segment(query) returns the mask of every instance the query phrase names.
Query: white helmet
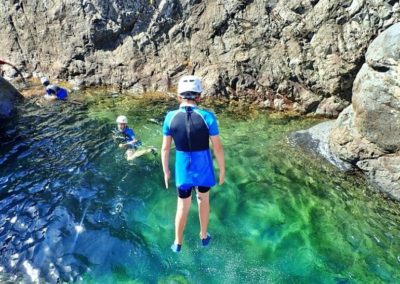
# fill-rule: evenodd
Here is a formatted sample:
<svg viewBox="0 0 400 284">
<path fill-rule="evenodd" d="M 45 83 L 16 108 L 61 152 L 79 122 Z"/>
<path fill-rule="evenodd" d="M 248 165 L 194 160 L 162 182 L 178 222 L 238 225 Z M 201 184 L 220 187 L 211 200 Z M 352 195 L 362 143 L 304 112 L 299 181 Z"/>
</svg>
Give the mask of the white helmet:
<svg viewBox="0 0 400 284">
<path fill-rule="evenodd" d="M 42 84 L 49 83 L 49 79 L 46 77 L 42 77 L 40 80 Z"/>
<path fill-rule="evenodd" d="M 193 76 L 184 76 L 179 80 L 178 87 L 178 94 L 181 94 L 187 92 L 194 92 L 200 94 L 202 91 L 201 81 L 199 77 Z"/>
<path fill-rule="evenodd" d="M 122 115 L 121 115 L 117 117 L 116 122 L 118 123 L 122 123 L 127 124 L 128 122 L 128 120 L 126 116 Z"/>
</svg>

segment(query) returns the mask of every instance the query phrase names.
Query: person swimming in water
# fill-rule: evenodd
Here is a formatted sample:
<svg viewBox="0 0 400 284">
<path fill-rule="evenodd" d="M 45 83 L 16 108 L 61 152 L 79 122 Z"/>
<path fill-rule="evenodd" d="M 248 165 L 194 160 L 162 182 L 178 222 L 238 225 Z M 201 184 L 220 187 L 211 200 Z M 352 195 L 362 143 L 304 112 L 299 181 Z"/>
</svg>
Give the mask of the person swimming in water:
<svg viewBox="0 0 400 284">
<path fill-rule="evenodd" d="M 44 96 L 45 99 L 48 100 L 52 101 L 57 100 L 66 100 L 68 96 L 68 94 L 67 90 L 56 85 L 52 84 L 50 84 L 49 79 L 46 77 L 42 77 L 41 80 L 42 85 L 46 88 L 46 93 Z"/>
<path fill-rule="evenodd" d="M 120 143 L 118 144 L 119 148 L 123 148 L 127 149 L 126 154 L 127 161 L 136 159 L 136 158 L 148 153 L 155 153 L 155 149 L 153 147 L 145 149 L 139 149 L 140 146 L 142 146 L 142 142 L 136 138 L 134 131 L 128 125 L 128 121 L 127 116 L 121 115 L 116 118 L 117 128 L 113 132 L 113 136 L 114 140 L 118 140 Z"/>
</svg>

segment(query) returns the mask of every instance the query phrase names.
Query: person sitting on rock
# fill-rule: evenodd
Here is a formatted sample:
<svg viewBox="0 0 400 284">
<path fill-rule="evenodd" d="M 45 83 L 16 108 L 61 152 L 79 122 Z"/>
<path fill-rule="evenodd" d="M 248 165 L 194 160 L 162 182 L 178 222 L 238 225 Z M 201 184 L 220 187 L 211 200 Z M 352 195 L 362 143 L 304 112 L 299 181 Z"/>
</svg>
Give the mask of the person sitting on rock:
<svg viewBox="0 0 400 284">
<path fill-rule="evenodd" d="M 46 93 L 44 97 L 47 100 L 66 100 L 68 95 L 68 94 L 67 90 L 56 85 L 52 84 L 50 84 L 49 79 L 46 77 L 42 77 L 41 80 L 41 82 L 46 89 Z"/>
<path fill-rule="evenodd" d="M 117 125 L 117 129 L 113 130 L 113 136 L 114 140 L 121 142 L 118 144 L 119 148 L 127 148 L 126 155 L 127 160 L 133 160 L 138 157 L 151 152 L 155 154 L 155 150 L 152 146 L 151 148 L 138 150 L 138 148 L 142 145 L 141 141 L 137 139 L 135 134 L 133 130 L 127 126 L 128 120 L 126 116 L 121 115 L 116 118 Z"/>
</svg>

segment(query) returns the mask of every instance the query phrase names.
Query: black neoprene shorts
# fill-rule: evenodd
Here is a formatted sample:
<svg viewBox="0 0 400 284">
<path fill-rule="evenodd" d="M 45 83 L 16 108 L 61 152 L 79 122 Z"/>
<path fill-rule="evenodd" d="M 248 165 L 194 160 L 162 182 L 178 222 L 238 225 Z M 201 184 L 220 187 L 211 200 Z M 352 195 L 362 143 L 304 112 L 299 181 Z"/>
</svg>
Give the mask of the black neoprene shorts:
<svg viewBox="0 0 400 284">
<path fill-rule="evenodd" d="M 183 199 L 189 198 L 191 195 L 192 190 L 198 189 L 197 190 L 201 193 L 205 193 L 209 191 L 210 189 L 210 187 L 196 186 L 194 186 L 187 189 L 178 188 L 177 190 L 178 192 L 178 196 Z"/>
</svg>

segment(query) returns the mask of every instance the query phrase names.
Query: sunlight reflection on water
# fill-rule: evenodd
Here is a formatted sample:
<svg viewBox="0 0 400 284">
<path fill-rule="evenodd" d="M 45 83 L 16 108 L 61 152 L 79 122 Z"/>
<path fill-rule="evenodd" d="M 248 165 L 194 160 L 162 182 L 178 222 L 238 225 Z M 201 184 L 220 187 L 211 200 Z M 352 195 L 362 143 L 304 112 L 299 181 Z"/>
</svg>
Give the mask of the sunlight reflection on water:
<svg viewBox="0 0 400 284">
<path fill-rule="evenodd" d="M 129 163 L 110 137 L 116 115 L 127 113 L 133 127 L 146 146 L 161 146 L 161 126 L 153 121 L 161 122 L 166 111 L 177 105 L 144 102 L 133 98 L 105 98 L 79 106 L 61 104 L 42 108 L 29 103 L 21 107 L 18 128 L 9 130 L 0 150 L 0 281 L 29 281 L 103 283 L 129 282 L 150 283 L 162 282 L 197 283 L 338 283 L 396 282 L 399 278 L 400 246 L 395 239 L 400 233 L 397 225 L 400 221 L 399 205 L 383 198 L 360 179 L 342 173 L 318 158 L 306 156 L 286 143 L 286 135 L 291 131 L 311 126 L 317 121 L 297 118 L 269 118 L 263 115 L 239 119 L 218 107 L 221 135 L 225 148 L 227 169 L 226 184 L 211 190 L 210 230 L 213 236 L 211 248 L 202 250 L 198 237 L 197 207 L 193 204 L 185 235 L 185 241 L 180 255 L 174 255 L 169 249 L 174 234 L 175 190 L 163 188 L 162 172 L 159 157 L 147 156 Z"/>
</svg>

